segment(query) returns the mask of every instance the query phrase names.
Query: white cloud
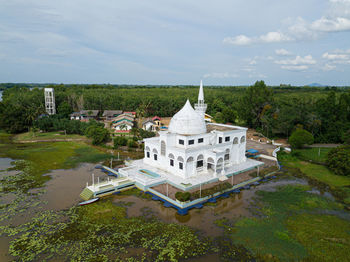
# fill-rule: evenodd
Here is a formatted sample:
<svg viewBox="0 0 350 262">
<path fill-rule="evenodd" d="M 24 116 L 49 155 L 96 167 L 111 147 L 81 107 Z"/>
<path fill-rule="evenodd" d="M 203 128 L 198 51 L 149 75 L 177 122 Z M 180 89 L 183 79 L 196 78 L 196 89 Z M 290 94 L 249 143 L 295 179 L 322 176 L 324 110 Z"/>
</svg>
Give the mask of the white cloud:
<svg viewBox="0 0 350 262">
<path fill-rule="evenodd" d="M 288 51 L 287 50 L 282 48 L 283 49 L 279 49 L 275 50 L 275 53 L 280 56 L 287 56 L 292 55 L 292 53 Z"/>
<path fill-rule="evenodd" d="M 240 76 L 236 74 L 227 73 L 227 72 L 225 73 L 209 73 L 204 75 L 203 77 L 206 78 L 236 78 Z"/>
<path fill-rule="evenodd" d="M 342 31 L 346 31 L 350 30 L 350 20 L 346 18 L 342 17 L 330 18 L 323 17 L 311 23 L 311 28 L 318 31 L 331 32 Z"/>
<path fill-rule="evenodd" d="M 313 59 L 311 55 L 308 55 L 303 57 L 299 56 L 295 56 L 297 57 L 294 59 L 276 60 L 275 62 L 276 64 L 285 65 L 304 65 L 309 64 L 307 65 L 316 64 L 316 60 Z"/>
<path fill-rule="evenodd" d="M 255 60 L 251 60 L 249 63 L 249 65 L 256 65 L 257 63 L 257 61 Z"/>
<path fill-rule="evenodd" d="M 268 33 L 259 37 L 259 40 L 260 38 L 261 42 L 270 43 L 283 42 L 290 41 L 293 39 L 287 35 L 284 34 L 280 32 L 268 32 Z"/>
<path fill-rule="evenodd" d="M 249 74 L 249 78 L 261 78 L 259 79 L 263 78 L 267 78 L 267 76 L 263 74 L 259 73 L 255 73 L 257 74 Z"/>
<path fill-rule="evenodd" d="M 327 52 L 323 54 L 322 57 L 329 60 L 348 60 L 350 57 L 348 54 L 342 53 L 331 54 Z"/>
<path fill-rule="evenodd" d="M 331 3 L 338 3 L 345 4 L 350 3 L 350 0 L 330 0 Z"/>
<path fill-rule="evenodd" d="M 282 69 L 284 69 L 292 71 L 304 71 L 308 69 L 309 67 L 306 65 L 290 65 L 288 66 L 281 66 Z"/>
<path fill-rule="evenodd" d="M 232 37 L 228 37 L 224 38 L 223 43 L 237 45 L 248 45 L 252 43 L 253 41 L 252 39 L 244 35 L 238 35 L 240 36 Z"/>
<path fill-rule="evenodd" d="M 337 68 L 336 67 L 335 65 L 325 64 L 322 69 L 322 70 L 327 71 L 331 71 Z"/>
</svg>

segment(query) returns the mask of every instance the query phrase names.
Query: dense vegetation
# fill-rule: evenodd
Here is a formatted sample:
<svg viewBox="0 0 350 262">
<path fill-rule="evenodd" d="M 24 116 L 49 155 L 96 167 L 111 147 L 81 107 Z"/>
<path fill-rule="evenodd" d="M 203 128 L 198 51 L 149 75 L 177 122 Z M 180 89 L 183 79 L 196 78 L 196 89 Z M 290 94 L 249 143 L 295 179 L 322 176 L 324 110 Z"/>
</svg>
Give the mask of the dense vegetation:
<svg viewBox="0 0 350 262">
<path fill-rule="evenodd" d="M 208 105 L 208 113 L 214 117 L 217 122 L 227 122 L 240 124 L 257 129 L 269 137 L 288 137 L 297 127 L 301 127 L 314 135 L 315 142 L 342 143 L 346 137 L 346 133 L 350 128 L 350 93 L 347 89 L 333 88 L 314 88 L 308 87 L 302 88 L 285 86 L 277 87 L 267 87 L 263 81 L 259 81 L 250 87 L 205 87 L 205 98 Z M 136 111 L 139 117 L 156 115 L 163 116 L 171 116 L 183 106 L 185 99 L 189 98 L 192 104 L 196 102 L 198 93 L 198 87 L 189 86 L 175 87 L 125 86 L 99 85 L 52 85 L 55 89 L 57 114 L 62 117 L 66 117 L 69 113 L 83 109 L 96 109 L 100 110 L 113 109 L 119 109 L 127 111 Z M 0 127 L 11 133 L 19 133 L 30 128 L 37 117 L 44 112 L 44 98 L 42 89 L 35 88 L 31 90 L 27 87 L 12 87 L 6 89 L 3 94 L 3 100 L 0 104 Z"/>
<path fill-rule="evenodd" d="M 327 160 L 327 165 L 335 174 L 339 175 L 348 176 L 350 177 L 350 145 L 345 145 L 347 146 L 341 146 L 333 149 L 328 153 Z"/>
</svg>

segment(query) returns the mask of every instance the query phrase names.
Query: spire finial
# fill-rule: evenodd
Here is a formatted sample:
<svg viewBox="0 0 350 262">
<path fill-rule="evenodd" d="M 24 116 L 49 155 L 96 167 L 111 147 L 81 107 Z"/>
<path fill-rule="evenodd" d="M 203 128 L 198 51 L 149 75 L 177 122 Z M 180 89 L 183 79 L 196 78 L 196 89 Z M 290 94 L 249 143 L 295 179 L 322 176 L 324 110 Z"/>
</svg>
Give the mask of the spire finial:
<svg viewBox="0 0 350 262">
<path fill-rule="evenodd" d="M 202 79 L 200 82 L 200 86 L 198 98 L 198 102 L 199 104 L 201 100 L 204 104 L 204 97 L 203 86 Z"/>
</svg>

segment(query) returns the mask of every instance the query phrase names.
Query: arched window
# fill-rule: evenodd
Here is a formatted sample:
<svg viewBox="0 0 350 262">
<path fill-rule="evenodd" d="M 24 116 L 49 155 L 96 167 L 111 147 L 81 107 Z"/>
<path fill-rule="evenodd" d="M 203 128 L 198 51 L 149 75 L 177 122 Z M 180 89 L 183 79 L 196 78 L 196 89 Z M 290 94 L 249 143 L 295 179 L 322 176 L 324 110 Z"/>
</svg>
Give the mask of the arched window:
<svg viewBox="0 0 350 262">
<path fill-rule="evenodd" d="M 147 145 L 145 149 L 146 157 L 149 158 L 150 158 L 150 149 Z"/>
<path fill-rule="evenodd" d="M 183 170 L 183 164 L 184 160 L 180 155 L 177 160 L 179 164 L 179 169 L 182 170 Z"/>
<path fill-rule="evenodd" d="M 164 141 L 161 141 L 161 155 L 164 156 L 166 155 L 166 145 Z"/>
<path fill-rule="evenodd" d="M 225 152 L 224 159 L 225 161 L 230 159 L 230 150 L 228 149 L 227 148 Z"/>
<path fill-rule="evenodd" d="M 199 167 L 203 167 L 204 163 L 204 158 L 202 154 L 200 154 L 197 158 L 197 165 L 196 163 L 197 169 Z"/>
<path fill-rule="evenodd" d="M 174 166 L 174 155 L 172 154 L 170 154 L 168 155 L 169 161 L 170 166 Z"/>
<path fill-rule="evenodd" d="M 157 161 L 158 155 L 158 151 L 155 149 L 153 149 L 153 152 L 152 150 L 153 154 L 154 160 Z"/>
<path fill-rule="evenodd" d="M 233 144 L 238 144 L 238 138 L 236 136 L 233 141 Z"/>
<path fill-rule="evenodd" d="M 244 143 L 245 141 L 245 136 L 242 136 L 240 140 L 240 143 Z"/>
<path fill-rule="evenodd" d="M 187 160 L 187 162 L 191 162 L 195 160 L 194 159 L 193 157 L 189 157 Z"/>
</svg>

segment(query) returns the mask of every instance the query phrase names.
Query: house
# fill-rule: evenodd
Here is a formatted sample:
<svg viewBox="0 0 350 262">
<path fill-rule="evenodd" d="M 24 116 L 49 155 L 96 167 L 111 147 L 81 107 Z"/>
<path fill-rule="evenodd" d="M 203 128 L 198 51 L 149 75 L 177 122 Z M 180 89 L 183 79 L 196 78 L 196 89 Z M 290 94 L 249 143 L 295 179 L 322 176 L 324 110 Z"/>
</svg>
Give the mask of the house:
<svg viewBox="0 0 350 262">
<path fill-rule="evenodd" d="M 112 119 L 112 129 L 113 129 L 117 132 L 129 132 L 132 128 L 134 126 L 134 122 L 135 120 L 134 115 L 124 113 Z"/>
<path fill-rule="evenodd" d="M 212 118 L 214 118 L 208 114 L 205 113 L 205 120 L 206 122 L 210 122 L 211 123 L 212 122 Z"/>
<path fill-rule="evenodd" d="M 97 120 L 98 118 L 98 116 L 99 110 L 82 110 L 79 112 L 75 112 L 71 114 L 70 115 L 70 119 L 73 120 L 83 120 L 87 121 L 91 119 L 93 119 Z"/>
<path fill-rule="evenodd" d="M 159 116 L 155 116 L 152 118 L 152 122 L 153 120 L 157 126 L 160 127 L 161 125 L 161 118 Z"/>
<path fill-rule="evenodd" d="M 147 131 L 155 131 L 156 129 L 156 124 L 153 120 L 149 119 L 145 121 L 142 124 L 142 129 L 146 130 Z"/>
<path fill-rule="evenodd" d="M 111 121 L 114 118 L 122 114 L 124 112 L 121 110 L 104 110 L 103 115 L 102 114 L 103 119 L 107 121 Z"/>
<path fill-rule="evenodd" d="M 134 179 L 140 188 L 146 188 L 163 183 L 170 183 L 171 185 L 183 190 L 198 187 L 204 183 L 209 183 L 217 181 L 222 181 L 241 173 L 261 166 L 263 163 L 246 157 L 246 138 L 247 128 L 238 126 L 210 123 L 206 123 L 205 118 L 205 113 L 207 106 L 204 102 L 204 96 L 203 87 L 201 82 L 198 99 L 198 103 L 196 103 L 194 109 L 188 99 L 181 110 L 174 115 L 171 120 L 167 131 L 158 131 L 159 136 L 144 139 L 144 159 L 131 161 L 128 167 L 119 169 L 119 172 L 125 176 Z"/>
<path fill-rule="evenodd" d="M 134 123 L 124 119 L 125 120 L 122 120 L 116 123 L 112 123 L 112 129 L 116 130 L 114 131 L 117 132 L 126 132 L 128 133 L 133 128 L 134 124 Z"/>
<path fill-rule="evenodd" d="M 135 117 L 136 117 L 136 112 L 124 112 L 124 114 L 131 115 Z"/>
</svg>

